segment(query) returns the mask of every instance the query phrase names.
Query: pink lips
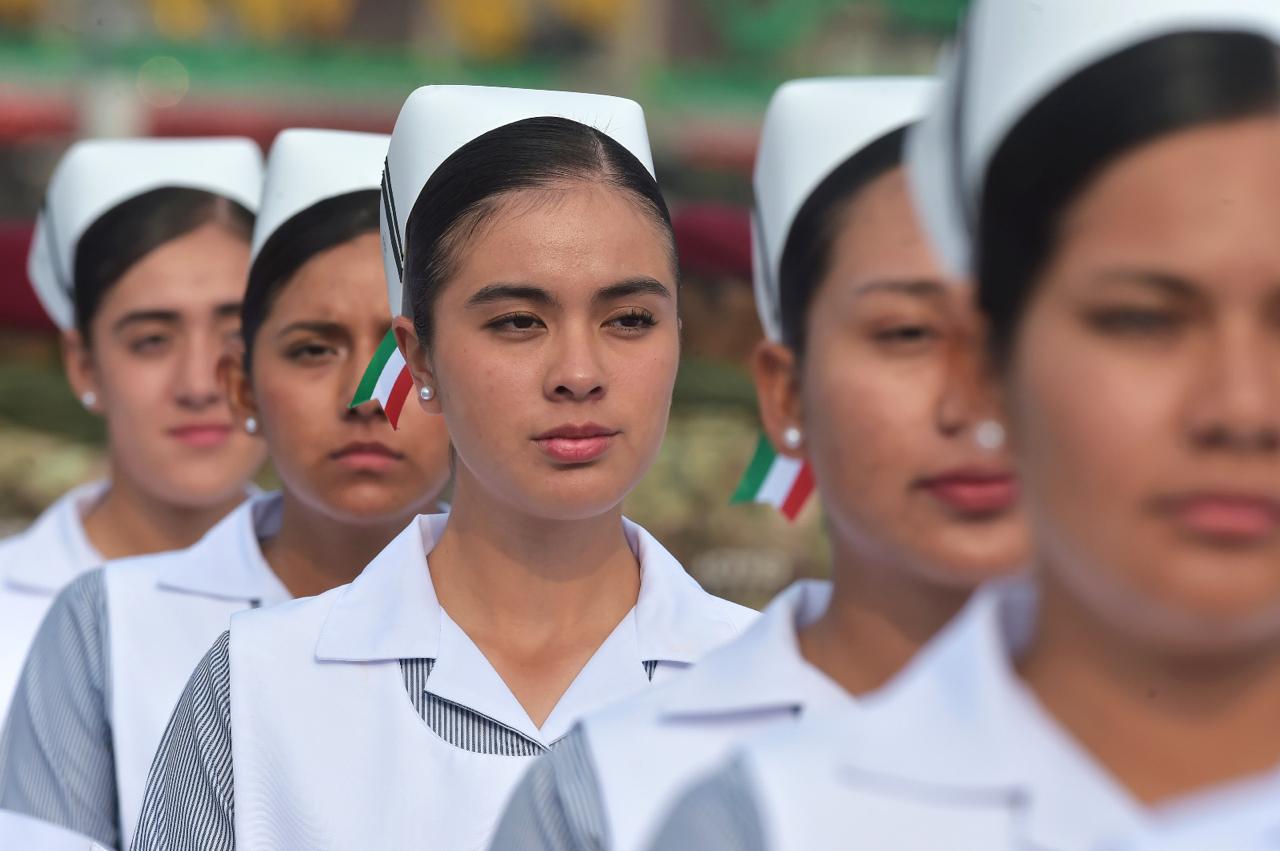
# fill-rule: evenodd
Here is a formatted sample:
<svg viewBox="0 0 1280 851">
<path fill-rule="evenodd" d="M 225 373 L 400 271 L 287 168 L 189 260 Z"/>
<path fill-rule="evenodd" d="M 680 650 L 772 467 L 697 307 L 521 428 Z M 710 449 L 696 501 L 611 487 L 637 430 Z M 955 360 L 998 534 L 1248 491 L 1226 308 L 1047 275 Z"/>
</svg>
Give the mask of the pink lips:
<svg viewBox="0 0 1280 851">
<path fill-rule="evenodd" d="M 1234 544 L 1248 544 L 1258 542 L 1280 532 L 1280 500 L 1242 493 L 1197 493 L 1161 501 L 1161 507 L 1170 514 L 1177 523 L 1193 534 Z"/>
<path fill-rule="evenodd" d="M 385 472 L 398 464 L 404 457 L 403 453 L 394 450 L 380 442 L 351 442 L 329 456 L 350 470 L 370 472 Z"/>
<path fill-rule="evenodd" d="M 556 463 L 571 465 L 588 463 L 596 460 L 605 454 L 619 432 L 593 423 L 577 425 L 566 425 L 547 431 L 533 438 L 538 447 Z"/>
<path fill-rule="evenodd" d="M 209 448 L 221 445 L 231 436 L 232 428 L 230 424 L 218 423 L 195 423 L 168 429 L 168 435 L 193 448 Z"/>
<path fill-rule="evenodd" d="M 1000 513 L 1011 509 L 1015 504 L 1019 495 L 1017 480 L 1010 474 L 967 470 L 955 470 L 922 480 L 918 485 L 940 502 L 957 513 L 969 515 L 987 515 Z"/>
</svg>

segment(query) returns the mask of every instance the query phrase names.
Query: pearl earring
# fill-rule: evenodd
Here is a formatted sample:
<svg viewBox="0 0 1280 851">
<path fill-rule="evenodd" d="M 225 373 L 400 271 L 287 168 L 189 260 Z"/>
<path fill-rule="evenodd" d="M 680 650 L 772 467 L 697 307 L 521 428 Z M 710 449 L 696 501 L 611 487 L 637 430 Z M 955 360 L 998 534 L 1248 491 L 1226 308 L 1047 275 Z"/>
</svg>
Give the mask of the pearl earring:
<svg viewBox="0 0 1280 851">
<path fill-rule="evenodd" d="M 419 397 L 422 402 L 429 402 L 433 400 L 435 394 L 432 388 L 424 385 L 418 392 Z"/>
<path fill-rule="evenodd" d="M 984 450 L 993 452 L 1002 448 L 1006 440 L 1006 430 L 1000 422 L 993 420 L 987 420 L 980 423 L 974 431 L 974 439 L 976 444 Z"/>
<path fill-rule="evenodd" d="M 95 392 L 90 390 L 83 393 L 80 397 L 80 401 L 83 407 L 87 410 L 93 410 L 97 403 L 97 397 Z"/>
<path fill-rule="evenodd" d="M 258 424 L 255 417 L 250 416 L 245 418 L 244 429 L 248 434 L 253 435 L 257 433 L 258 429 Z"/>
<path fill-rule="evenodd" d="M 785 429 L 783 433 L 783 443 L 786 448 L 792 450 L 798 450 L 801 446 L 803 442 L 803 433 L 797 426 L 790 426 Z"/>
</svg>

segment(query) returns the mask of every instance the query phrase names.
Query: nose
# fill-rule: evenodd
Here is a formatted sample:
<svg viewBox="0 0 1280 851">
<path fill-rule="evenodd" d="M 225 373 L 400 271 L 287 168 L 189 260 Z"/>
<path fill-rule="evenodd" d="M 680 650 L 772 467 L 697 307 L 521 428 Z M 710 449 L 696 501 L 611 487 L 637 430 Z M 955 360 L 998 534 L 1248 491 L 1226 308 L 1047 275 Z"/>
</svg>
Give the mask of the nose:
<svg viewBox="0 0 1280 851">
<path fill-rule="evenodd" d="M 576 402 L 591 401 L 603 398 L 605 394 L 605 373 L 597 340 L 591 330 L 566 328 L 557 337 L 551 348 L 551 359 L 546 372 L 544 392 L 552 401 Z"/>
<path fill-rule="evenodd" d="M 994 383 L 981 343 L 974 334 L 964 334 L 949 347 L 945 355 L 946 359 L 936 410 L 936 424 L 940 433 L 949 438 L 956 438 L 969 434 L 981 423 L 999 417 Z"/>
<path fill-rule="evenodd" d="M 1242 328 L 1222 332 L 1208 347 L 1191 400 L 1188 431 L 1192 445 L 1201 449 L 1245 454 L 1274 453 L 1280 451 L 1280 355 L 1268 334 Z"/>
<path fill-rule="evenodd" d="M 217 334 L 189 334 L 180 349 L 177 367 L 177 399 L 180 406 L 195 411 L 204 410 L 224 402 L 224 392 L 217 378 L 218 362 L 229 348 Z"/>
</svg>

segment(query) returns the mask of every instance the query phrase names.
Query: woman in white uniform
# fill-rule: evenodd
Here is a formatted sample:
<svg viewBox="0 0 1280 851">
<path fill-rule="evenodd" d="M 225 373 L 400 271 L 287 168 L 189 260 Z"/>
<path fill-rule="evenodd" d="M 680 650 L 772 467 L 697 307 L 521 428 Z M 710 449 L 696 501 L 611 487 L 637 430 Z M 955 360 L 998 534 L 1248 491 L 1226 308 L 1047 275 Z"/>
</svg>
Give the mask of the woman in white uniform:
<svg viewBox="0 0 1280 851">
<path fill-rule="evenodd" d="M 0 747 L 0 805 L 94 836 L 108 845 L 127 847 L 138 818 L 147 772 L 174 705 L 193 669 L 234 612 L 322 592 L 348 581 L 420 512 L 433 511 L 449 476 L 448 437 L 440 418 L 410 411 L 394 433 L 376 403 L 347 407 L 363 371 L 391 323 L 378 239 L 380 177 L 388 136 L 317 130 L 288 130 L 271 148 L 242 317 L 246 345 L 223 362 L 237 424 L 266 442 L 283 488 L 238 507 L 191 549 L 110 563 L 77 579 L 58 597 L 36 639 Z"/>
<path fill-rule="evenodd" d="M 664 435 L 679 355 L 676 260 L 669 216 L 652 171 L 643 113 L 633 101 L 594 95 L 448 86 L 419 89 L 404 105 L 392 136 L 384 185 L 384 245 L 395 280 L 403 273 L 405 314 L 394 325 L 421 407 L 447 421 L 455 450 L 456 481 L 451 515 L 421 518 L 384 550 L 353 583 L 311 600 L 239 615 L 192 676 L 153 765 L 135 848 L 145 849 L 485 847 L 506 796 L 532 758 L 558 742 L 581 715 L 666 678 L 738 634 L 754 613 L 705 593 L 653 537 L 621 516 L 621 502 L 652 463 Z"/>
<path fill-rule="evenodd" d="M 758 347 L 755 374 L 764 420 L 779 452 L 809 461 L 822 497 L 833 553 L 832 582 L 804 581 L 785 591 L 744 635 L 672 683 L 584 720 L 566 743 L 536 764 L 516 792 L 493 846 L 504 849 L 639 849 L 679 788 L 723 758 L 733 745 L 756 731 L 834 706 L 856 706 L 854 698 L 880 686 L 959 610 L 976 584 L 1025 564 L 1027 539 L 1005 453 L 978 445 L 994 411 L 991 389 L 981 380 L 982 354 L 971 290 L 942 275 L 910 206 L 901 152 L 908 125 L 921 117 L 933 85 L 925 79 L 815 79 L 789 83 L 775 95 L 766 117 L 756 169 L 757 304 L 769 338 Z"/>
<path fill-rule="evenodd" d="M 253 220 L 261 188 L 262 164 L 259 149 L 248 139 L 190 140 L 132 140 L 77 142 L 63 158 L 52 177 L 29 257 L 28 274 L 47 313 L 61 330 L 66 369 L 72 388 L 86 409 L 106 420 L 110 479 L 78 487 L 57 501 L 27 530 L 0 543 L 0 720 L 4 716 L 33 635 L 56 593 L 83 572 L 107 559 L 189 546 L 246 497 L 246 484 L 264 459 L 260 444 L 233 427 L 226 397 L 216 378 L 217 360 L 238 331 Z"/>
<path fill-rule="evenodd" d="M 1071 3 L 977 0 L 949 73 L 947 94 L 911 143 L 910 163 L 926 224 L 953 268 L 974 270 L 1006 388 L 1008 413 L 1036 541 L 1035 579 L 990 587 L 866 712 L 804 723 L 751 746 L 724 774 L 684 799 L 655 847 L 662 849 L 1089 849 L 1275 849 L 1280 836 L 1280 349 L 1280 6 L 1248 0 L 1092 0 Z"/>
</svg>

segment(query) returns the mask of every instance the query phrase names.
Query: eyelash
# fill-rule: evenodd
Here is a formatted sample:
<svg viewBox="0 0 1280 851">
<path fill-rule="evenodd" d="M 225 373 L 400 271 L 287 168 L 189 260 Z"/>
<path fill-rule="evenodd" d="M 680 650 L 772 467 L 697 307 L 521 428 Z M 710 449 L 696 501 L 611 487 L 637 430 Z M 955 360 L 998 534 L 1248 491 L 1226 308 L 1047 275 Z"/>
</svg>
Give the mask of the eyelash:
<svg viewBox="0 0 1280 851">
<path fill-rule="evenodd" d="M 606 325 L 615 327 L 627 334 L 638 334 L 656 325 L 657 321 L 653 314 L 643 309 L 635 308 L 609 319 Z M 524 313 L 513 313 L 498 317 L 488 323 L 485 327 L 493 330 L 520 333 L 531 331 L 538 327 L 546 327 L 544 322 L 532 314 Z M 525 327 L 515 327 L 514 323 L 523 320 L 533 324 Z M 622 325 L 628 321 L 634 321 L 639 324 L 629 325 Z"/>
<path fill-rule="evenodd" d="M 157 334 L 152 334 L 132 340 L 128 346 L 131 353 L 141 355 L 154 354 L 160 349 L 167 345 L 169 341 L 169 336 Z"/>
<path fill-rule="evenodd" d="M 931 326 L 923 324 L 904 324 L 877 331 L 874 336 L 877 342 L 888 344 L 913 344 L 920 343 L 935 339 L 939 336 L 938 332 Z"/>
<path fill-rule="evenodd" d="M 1142 336 L 1168 333 L 1175 330 L 1181 323 L 1181 317 L 1170 311 L 1138 308 L 1112 308 L 1096 310 L 1088 314 L 1088 321 L 1095 329 L 1105 334 L 1128 336 Z"/>
<path fill-rule="evenodd" d="M 287 350 L 286 356 L 289 361 L 314 361 L 330 355 L 333 351 L 333 347 L 320 343 L 302 343 Z"/>
</svg>

